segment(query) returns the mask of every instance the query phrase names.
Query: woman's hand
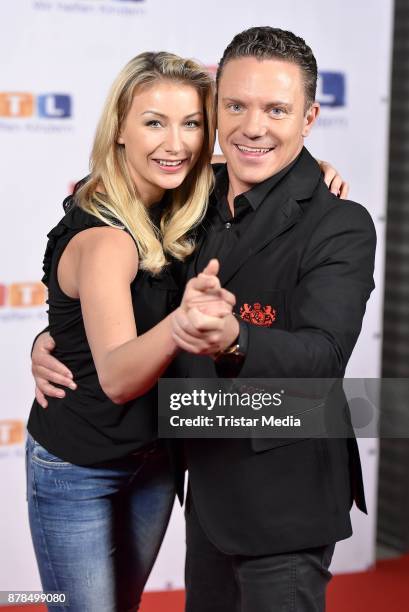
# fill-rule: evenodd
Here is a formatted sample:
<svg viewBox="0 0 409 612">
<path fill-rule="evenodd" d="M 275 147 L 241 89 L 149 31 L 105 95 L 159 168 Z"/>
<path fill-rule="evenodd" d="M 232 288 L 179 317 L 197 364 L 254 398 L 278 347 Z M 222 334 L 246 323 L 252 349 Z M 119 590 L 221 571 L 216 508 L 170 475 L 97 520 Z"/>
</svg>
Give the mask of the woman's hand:
<svg viewBox="0 0 409 612">
<path fill-rule="evenodd" d="M 173 313 L 172 327 L 173 331 L 173 338 L 179 348 L 193 354 L 214 355 L 222 351 L 231 344 L 239 334 L 239 325 L 234 315 L 230 313 L 222 317 L 212 316 L 206 315 L 194 307 L 186 314 L 178 309 Z"/>
<path fill-rule="evenodd" d="M 35 395 L 38 402 L 43 408 L 47 408 L 48 404 L 45 394 L 50 397 L 61 398 L 65 396 L 64 390 L 54 386 L 52 383 L 60 384 L 73 390 L 77 387 L 74 381 L 71 371 L 51 354 L 55 347 L 55 343 L 49 332 L 43 332 L 36 340 L 33 347 L 32 356 L 32 373 L 35 380 Z"/>
<path fill-rule="evenodd" d="M 316 159 L 324 176 L 324 181 L 331 192 L 332 193 L 341 199 L 347 199 L 349 191 L 349 186 L 347 182 L 345 182 L 336 169 L 327 162 Z"/>
</svg>

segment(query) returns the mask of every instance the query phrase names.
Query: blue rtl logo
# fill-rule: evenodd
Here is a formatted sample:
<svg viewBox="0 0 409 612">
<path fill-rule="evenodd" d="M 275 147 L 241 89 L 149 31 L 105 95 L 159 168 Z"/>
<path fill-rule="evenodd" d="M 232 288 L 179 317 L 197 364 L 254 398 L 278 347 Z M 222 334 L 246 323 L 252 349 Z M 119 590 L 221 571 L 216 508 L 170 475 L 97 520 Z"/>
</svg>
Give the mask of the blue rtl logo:
<svg viewBox="0 0 409 612">
<path fill-rule="evenodd" d="M 38 113 L 40 117 L 51 119 L 65 118 L 70 117 L 72 113 L 71 102 L 71 96 L 64 94 L 44 94 L 38 96 L 37 102 L 38 106 Z"/>
<path fill-rule="evenodd" d="M 317 101 L 324 107 L 343 107 L 346 103 L 346 81 L 344 73 L 336 72 L 320 72 L 317 85 Z"/>
</svg>

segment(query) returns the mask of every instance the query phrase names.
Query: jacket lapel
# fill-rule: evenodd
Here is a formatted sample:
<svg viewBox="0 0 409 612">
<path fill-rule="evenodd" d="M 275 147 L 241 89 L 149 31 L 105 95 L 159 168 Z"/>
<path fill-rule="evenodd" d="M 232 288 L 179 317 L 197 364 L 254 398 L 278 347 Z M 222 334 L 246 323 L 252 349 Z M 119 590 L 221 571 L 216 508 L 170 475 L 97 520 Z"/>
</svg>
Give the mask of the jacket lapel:
<svg viewBox="0 0 409 612">
<path fill-rule="evenodd" d="M 254 219 L 248 228 L 245 236 L 235 246 L 229 254 L 225 261 L 220 262 L 221 266 L 219 277 L 223 287 L 246 262 L 249 258 L 261 250 L 269 243 L 291 227 L 297 222 L 301 215 L 301 208 L 295 200 L 289 198 L 281 205 L 273 204 L 270 202 L 263 202 L 262 209 L 257 210 Z"/>
<path fill-rule="evenodd" d="M 222 286 L 228 282 L 246 262 L 249 258 L 258 252 L 273 240 L 289 229 L 298 222 L 303 213 L 299 201 L 309 199 L 316 188 L 321 175 L 319 166 L 305 148 L 295 165 L 273 190 L 273 194 L 267 196 L 255 213 L 254 218 L 240 242 L 236 244 L 225 260 L 220 262 L 221 268 L 219 276 Z"/>
</svg>

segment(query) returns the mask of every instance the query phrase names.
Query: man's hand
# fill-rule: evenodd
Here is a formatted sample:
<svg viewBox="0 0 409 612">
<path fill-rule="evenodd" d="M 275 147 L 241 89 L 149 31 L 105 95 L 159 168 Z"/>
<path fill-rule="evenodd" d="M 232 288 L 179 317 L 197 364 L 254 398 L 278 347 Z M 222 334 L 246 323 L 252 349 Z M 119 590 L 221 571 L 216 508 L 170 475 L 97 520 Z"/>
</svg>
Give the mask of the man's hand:
<svg viewBox="0 0 409 612">
<path fill-rule="evenodd" d="M 181 307 L 186 314 L 191 307 L 198 308 L 207 314 L 212 315 L 220 306 L 220 302 L 224 302 L 232 308 L 235 304 L 235 296 L 225 289 L 221 288 L 217 275 L 219 271 L 219 263 L 217 259 L 211 259 L 203 272 L 196 277 L 187 282 L 181 303 Z"/>
<path fill-rule="evenodd" d="M 216 275 L 219 269 L 218 260 L 212 259 L 203 272 L 187 284 L 180 308 L 175 311 L 172 320 L 173 338 L 181 349 L 196 354 L 205 354 L 209 355 L 217 353 L 231 344 L 239 333 L 239 325 L 232 313 L 232 309 L 235 303 L 235 296 L 220 286 L 220 282 Z"/>
<path fill-rule="evenodd" d="M 328 162 L 322 161 L 316 159 L 324 176 L 324 181 L 332 193 L 341 199 L 347 199 L 349 191 L 349 187 L 348 183 L 344 181 L 335 168 L 331 166 Z"/>
<path fill-rule="evenodd" d="M 48 404 L 45 394 L 50 397 L 61 398 L 65 396 L 65 391 L 56 387 L 50 383 L 55 383 L 69 388 L 75 390 L 77 386 L 73 380 L 73 376 L 70 370 L 54 357 L 51 354 L 55 347 L 55 342 L 48 332 L 43 332 L 37 339 L 34 345 L 32 353 L 32 371 L 35 381 L 35 395 L 38 402 L 43 408 L 47 408 Z"/>
</svg>

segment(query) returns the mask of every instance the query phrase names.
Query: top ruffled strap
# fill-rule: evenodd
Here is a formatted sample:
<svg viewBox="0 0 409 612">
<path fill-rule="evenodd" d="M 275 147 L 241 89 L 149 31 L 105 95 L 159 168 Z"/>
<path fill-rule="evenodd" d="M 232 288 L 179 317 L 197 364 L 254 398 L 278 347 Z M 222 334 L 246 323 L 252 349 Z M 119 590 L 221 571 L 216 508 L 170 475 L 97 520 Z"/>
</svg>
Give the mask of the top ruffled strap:
<svg viewBox="0 0 409 612">
<path fill-rule="evenodd" d="M 43 260 L 43 274 L 42 282 L 48 287 L 50 275 L 52 258 L 55 249 L 58 242 L 62 236 L 74 233 L 81 230 L 92 227 L 102 227 L 107 225 L 103 221 L 85 211 L 76 204 L 73 197 L 70 196 L 65 199 L 63 204 L 66 214 L 52 230 L 47 235 L 48 240 Z"/>
</svg>

